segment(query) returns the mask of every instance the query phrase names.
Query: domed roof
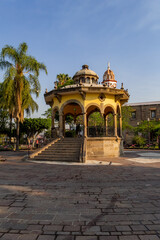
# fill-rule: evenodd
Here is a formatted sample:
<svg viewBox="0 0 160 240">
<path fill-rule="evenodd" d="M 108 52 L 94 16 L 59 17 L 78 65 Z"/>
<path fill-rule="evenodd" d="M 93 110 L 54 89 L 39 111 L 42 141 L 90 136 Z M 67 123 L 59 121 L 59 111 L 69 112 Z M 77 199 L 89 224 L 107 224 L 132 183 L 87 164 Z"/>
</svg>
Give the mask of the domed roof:
<svg viewBox="0 0 160 240">
<path fill-rule="evenodd" d="M 115 80 L 115 76 L 112 70 L 109 69 L 104 73 L 103 78 L 106 77 L 106 81 L 108 79 L 112 80 L 111 79 Z"/>
<path fill-rule="evenodd" d="M 84 65 L 83 64 L 82 69 L 75 73 L 75 76 L 74 74 L 73 78 L 76 77 L 83 75 L 88 75 L 93 76 L 97 78 L 99 78 L 99 77 L 94 71 L 90 70 L 88 65 Z"/>
<path fill-rule="evenodd" d="M 117 84 L 117 81 L 115 80 L 115 76 L 113 72 L 110 68 L 110 63 L 108 63 L 108 67 L 107 72 L 106 70 L 103 76 L 103 80 L 102 84 L 106 84 L 108 87 L 116 88 Z"/>
<path fill-rule="evenodd" d="M 115 76 L 113 72 L 110 68 L 110 66 L 108 63 L 108 67 L 107 72 L 106 70 L 103 76 L 103 82 L 106 81 L 111 80 L 115 80 Z"/>
</svg>

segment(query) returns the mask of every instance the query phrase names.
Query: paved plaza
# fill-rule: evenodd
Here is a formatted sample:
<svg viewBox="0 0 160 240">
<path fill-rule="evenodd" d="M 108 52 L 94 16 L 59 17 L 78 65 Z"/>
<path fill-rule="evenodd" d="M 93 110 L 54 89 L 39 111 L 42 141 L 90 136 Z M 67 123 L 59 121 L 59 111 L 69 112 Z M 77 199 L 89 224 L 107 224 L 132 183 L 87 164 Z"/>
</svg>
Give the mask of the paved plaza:
<svg viewBox="0 0 160 240">
<path fill-rule="evenodd" d="M 0 239 L 5 240 L 109 240 L 156 240 L 160 239 L 160 152 L 136 151 L 128 151 L 123 158 L 112 159 L 107 159 L 107 162 L 95 162 L 94 160 L 84 165 L 80 164 L 62 164 L 38 163 L 27 161 L 20 161 L 25 152 L 17 153 L 10 152 L 0 153 L 2 160 L 7 159 L 0 162 Z"/>
</svg>

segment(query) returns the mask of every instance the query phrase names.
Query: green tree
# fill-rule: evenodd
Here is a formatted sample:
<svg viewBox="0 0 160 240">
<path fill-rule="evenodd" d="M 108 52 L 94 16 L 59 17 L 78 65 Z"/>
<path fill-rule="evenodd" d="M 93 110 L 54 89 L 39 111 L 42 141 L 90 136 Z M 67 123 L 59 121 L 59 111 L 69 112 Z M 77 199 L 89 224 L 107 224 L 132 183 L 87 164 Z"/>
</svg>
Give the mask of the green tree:
<svg viewBox="0 0 160 240">
<path fill-rule="evenodd" d="M 58 74 L 57 76 L 58 84 L 57 82 L 57 87 L 58 89 L 68 85 L 72 85 L 74 82 L 72 78 L 68 76 L 70 75 L 66 74 L 62 73 L 64 74 Z"/>
<path fill-rule="evenodd" d="M 44 112 L 45 113 L 41 115 L 44 116 L 48 119 L 51 119 L 52 112 L 52 108 L 49 108 Z"/>
<path fill-rule="evenodd" d="M 6 91 L 8 89 L 4 89 L 7 87 L 6 80 L 5 82 L 0 84 L 0 106 L 2 110 L 3 108 L 3 111 L 7 111 L 8 116 L 9 120 L 9 131 L 7 131 L 7 133 L 9 136 L 10 141 L 9 139 L 10 145 L 11 143 L 12 128 L 13 124 L 12 122 L 14 110 L 14 105 L 13 98 L 8 95 L 14 94 L 12 93 L 14 92 Z"/>
<path fill-rule="evenodd" d="M 8 129 L 9 131 L 8 127 L 9 115 L 8 111 L 1 108 L 0 109 L 0 134 L 8 134 Z"/>
<path fill-rule="evenodd" d="M 101 115 L 100 112 L 94 112 L 91 114 L 90 115 L 88 119 L 88 126 L 99 126 L 103 127 L 104 125 L 104 119 Z"/>
<path fill-rule="evenodd" d="M 156 137 L 157 142 L 159 142 L 160 144 L 159 138 L 160 140 L 160 121 L 153 120 L 149 121 L 145 120 L 143 121 L 141 121 L 139 125 L 135 128 L 135 132 L 136 134 L 140 133 L 147 138 L 150 143 L 150 140 L 152 140 L 152 143 Z"/>
<path fill-rule="evenodd" d="M 129 124 L 131 116 L 132 108 L 129 106 L 122 106 L 121 111 L 122 109 L 122 130 L 128 129 L 132 129 L 132 126 Z"/>
<path fill-rule="evenodd" d="M 51 119 L 52 113 L 52 108 L 47 109 L 44 113 L 44 114 L 41 115 L 44 116 L 48 119 Z M 58 121 L 59 121 L 59 114 L 57 110 L 55 113 L 55 120 Z"/>
<path fill-rule="evenodd" d="M 132 141 L 134 145 L 135 144 L 139 146 L 140 147 L 144 147 L 144 146 L 146 143 L 146 139 L 144 137 L 136 135 L 136 137 L 135 135 Z"/>
<path fill-rule="evenodd" d="M 27 135 L 27 140 L 29 145 L 30 144 L 30 140 L 33 139 L 33 145 L 34 147 L 35 140 L 38 134 L 39 134 L 44 130 L 46 130 L 50 128 L 51 126 L 51 119 L 37 118 L 25 118 L 23 122 L 23 123 L 20 124 L 21 135 L 22 133 Z"/>
<path fill-rule="evenodd" d="M 26 43 L 21 43 L 17 49 L 12 46 L 7 45 L 3 48 L 1 52 L 0 67 L 2 70 L 7 69 L 4 76 L 3 89 L 3 95 L 6 106 L 13 105 L 12 111 L 13 115 L 16 120 L 16 149 L 19 150 L 19 123 L 24 121 L 24 110 L 26 110 L 28 114 L 38 108 L 37 104 L 32 98 L 31 94 L 35 94 L 38 97 L 40 90 L 40 84 L 38 79 L 40 70 L 44 70 L 47 75 L 47 70 L 44 64 L 37 61 L 34 57 L 27 55 L 28 47 Z"/>
</svg>

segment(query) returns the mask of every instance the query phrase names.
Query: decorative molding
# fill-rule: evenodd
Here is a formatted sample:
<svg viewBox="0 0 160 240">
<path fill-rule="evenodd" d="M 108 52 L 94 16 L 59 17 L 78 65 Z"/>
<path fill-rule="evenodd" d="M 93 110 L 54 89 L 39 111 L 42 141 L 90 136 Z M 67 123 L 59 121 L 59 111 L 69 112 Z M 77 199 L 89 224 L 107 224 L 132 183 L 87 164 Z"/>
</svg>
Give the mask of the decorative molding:
<svg viewBox="0 0 160 240">
<path fill-rule="evenodd" d="M 115 96 L 115 101 L 117 101 L 121 99 L 123 95 L 124 94 L 120 94 Z"/>
<path fill-rule="evenodd" d="M 50 105 L 51 108 L 53 106 L 54 102 L 53 100 L 49 101 L 48 100 L 48 104 Z"/>
<path fill-rule="evenodd" d="M 86 92 L 82 91 L 79 91 L 80 94 L 83 100 L 87 99 L 86 98 Z"/>
<path fill-rule="evenodd" d="M 62 113 L 65 106 L 68 104 L 72 103 L 76 103 L 81 107 L 82 113 L 82 115 L 84 111 L 84 107 L 83 104 L 79 101 L 75 99 L 71 99 L 69 100 L 68 100 L 62 104 L 61 109 L 60 107 L 59 113 Z"/>
<path fill-rule="evenodd" d="M 105 94 L 103 93 L 101 93 L 98 97 L 98 99 L 102 102 L 104 102 L 106 98 Z"/>
<path fill-rule="evenodd" d="M 104 115 L 104 103 L 100 103 L 100 109 L 101 115 Z"/>
<path fill-rule="evenodd" d="M 55 94 L 55 96 L 59 102 L 60 104 L 61 102 L 62 96 L 58 94 Z"/>
</svg>

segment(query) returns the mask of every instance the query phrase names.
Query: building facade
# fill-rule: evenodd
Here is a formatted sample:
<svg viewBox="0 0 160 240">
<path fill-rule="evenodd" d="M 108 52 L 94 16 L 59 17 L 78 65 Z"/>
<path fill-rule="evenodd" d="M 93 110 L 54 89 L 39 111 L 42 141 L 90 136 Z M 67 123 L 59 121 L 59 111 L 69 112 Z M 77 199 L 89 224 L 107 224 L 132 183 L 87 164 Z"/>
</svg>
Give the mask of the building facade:
<svg viewBox="0 0 160 240">
<path fill-rule="evenodd" d="M 149 121 L 154 120 L 160 120 L 160 101 L 154 101 L 150 102 L 146 102 L 134 103 L 130 103 L 126 104 L 126 106 L 130 106 L 132 110 L 131 115 L 130 121 L 130 125 L 133 127 L 137 127 L 140 123 L 140 122 L 145 120 Z M 125 130 L 123 134 L 125 143 L 127 144 L 131 144 L 134 136 L 134 133 L 128 130 Z"/>
</svg>

